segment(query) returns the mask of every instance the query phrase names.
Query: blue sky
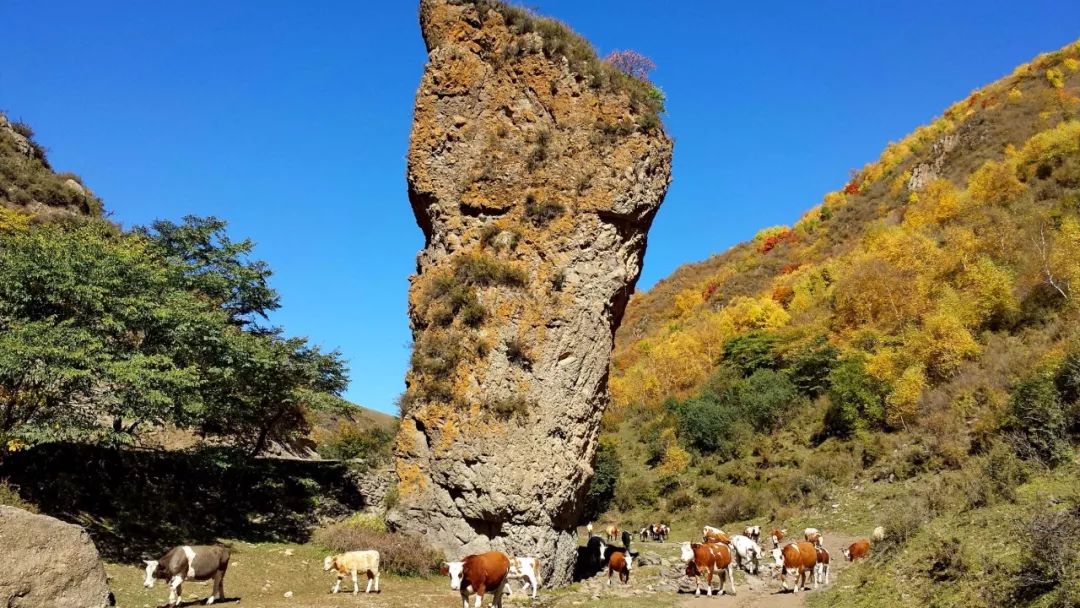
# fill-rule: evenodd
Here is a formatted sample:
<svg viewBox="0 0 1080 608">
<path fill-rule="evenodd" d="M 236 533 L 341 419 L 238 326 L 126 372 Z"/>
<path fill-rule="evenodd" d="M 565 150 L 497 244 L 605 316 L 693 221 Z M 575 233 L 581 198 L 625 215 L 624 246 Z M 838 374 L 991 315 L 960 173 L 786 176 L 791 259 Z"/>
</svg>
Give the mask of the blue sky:
<svg viewBox="0 0 1080 608">
<path fill-rule="evenodd" d="M 292 2 L 259 0 L 160 2 L 2 0 L 0 6 L 6 48 L 0 63 L 0 108 L 32 124 L 57 169 L 78 172 L 103 199 L 114 220 L 128 226 L 189 214 L 216 215 L 229 221 L 232 235 L 256 239 L 258 255 L 271 263 L 284 306 L 272 319 L 292 333 L 343 351 L 353 371 L 349 399 L 392 413 L 408 360 L 407 281 L 423 239 L 408 206 L 404 175 L 413 96 L 426 59 L 413 0 Z M 668 94 L 666 126 L 676 141 L 673 185 L 654 225 L 640 288 L 648 287 L 683 263 L 706 258 L 752 236 L 762 226 L 791 222 L 883 148 L 980 86 L 1010 72 L 1015 65 L 1080 37 L 1080 3 L 1064 1 L 805 2 L 735 3 L 681 0 L 530 0 L 527 5 L 564 21 L 593 41 L 602 55 L 615 48 L 633 48 L 655 59 L 654 79 Z"/>
</svg>

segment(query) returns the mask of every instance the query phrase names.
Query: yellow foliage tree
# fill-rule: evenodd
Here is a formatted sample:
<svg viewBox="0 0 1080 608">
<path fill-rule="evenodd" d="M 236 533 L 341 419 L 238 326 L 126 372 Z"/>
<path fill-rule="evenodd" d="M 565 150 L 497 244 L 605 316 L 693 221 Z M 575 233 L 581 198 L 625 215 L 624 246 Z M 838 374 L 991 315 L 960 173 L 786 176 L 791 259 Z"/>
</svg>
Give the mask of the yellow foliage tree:
<svg viewBox="0 0 1080 608">
<path fill-rule="evenodd" d="M 29 227 L 31 216 L 16 209 L 0 205 L 0 233 L 18 231 L 24 231 Z"/>
<path fill-rule="evenodd" d="M 1053 88 L 1060 89 L 1064 87 L 1064 75 L 1060 69 L 1054 68 L 1046 69 L 1045 75 L 1047 80 Z"/>
<path fill-rule="evenodd" d="M 944 380 L 954 375 L 963 363 L 981 353 L 981 347 L 963 321 L 962 312 L 946 305 L 925 317 L 921 328 L 911 330 L 905 338 L 905 343 L 913 359 L 924 364 L 927 376 L 936 380 Z"/>
<path fill-rule="evenodd" d="M 672 443 L 667 448 L 657 469 L 660 474 L 665 477 L 674 477 L 679 475 L 685 471 L 689 465 L 690 459 L 688 452 L 676 444 Z"/>
<path fill-rule="evenodd" d="M 971 310 L 973 318 L 970 322 L 974 324 L 980 324 L 996 320 L 1000 321 L 1006 319 L 1018 310 L 1018 303 L 1014 293 L 1014 280 L 1011 272 L 984 255 L 964 267 L 958 281 L 963 295 L 962 299 Z"/>
<path fill-rule="evenodd" d="M 928 183 L 920 195 L 912 200 L 904 218 L 904 223 L 913 228 L 924 227 L 934 223 L 941 224 L 955 217 L 960 212 L 960 194 L 951 181 L 941 178 L 937 178 Z"/>
<path fill-rule="evenodd" d="M 1055 236 L 1049 253 L 1047 266 L 1044 270 L 1046 280 L 1066 298 L 1075 301 L 1075 293 L 1070 289 L 1074 286 L 1080 286 L 1080 222 L 1074 216 L 1068 216 L 1063 219 L 1060 227 Z"/>
<path fill-rule="evenodd" d="M 686 316 L 703 303 L 704 299 L 701 289 L 693 288 L 688 288 L 676 294 L 674 300 L 674 304 L 676 315 L 680 318 Z"/>
<path fill-rule="evenodd" d="M 1017 178 L 1016 169 L 1011 162 L 986 161 L 970 178 L 968 184 L 968 193 L 974 203 L 985 205 L 1007 205 L 1013 202 L 1025 192 L 1026 187 Z"/>
<path fill-rule="evenodd" d="M 921 364 L 915 364 L 906 368 L 895 381 L 892 385 L 893 389 L 886 398 L 885 419 L 886 425 L 893 428 L 901 428 L 906 427 L 908 422 L 916 419 L 919 405 L 922 395 L 928 384 L 925 369 Z"/>
</svg>

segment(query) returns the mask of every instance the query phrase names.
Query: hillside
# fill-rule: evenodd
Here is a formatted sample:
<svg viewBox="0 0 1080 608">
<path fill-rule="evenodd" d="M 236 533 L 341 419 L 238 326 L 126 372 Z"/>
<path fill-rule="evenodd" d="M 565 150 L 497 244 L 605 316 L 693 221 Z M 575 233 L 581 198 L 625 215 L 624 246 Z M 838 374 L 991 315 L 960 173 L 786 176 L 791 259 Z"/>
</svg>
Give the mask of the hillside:
<svg viewBox="0 0 1080 608">
<path fill-rule="evenodd" d="M 897 568 L 902 556 L 929 554 L 954 541 L 957 555 L 972 557 L 971 518 L 1039 543 L 1050 522 L 1016 516 L 1017 504 L 1037 502 L 1024 487 L 1046 487 L 1075 467 L 1080 375 L 1080 120 L 1080 42 L 1031 61 L 945 110 L 943 115 L 885 150 L 790 226 L 767 227 L 751 239 L 705 261 L 684 266 L 650 290 L 633 296 L 617 339 L 611 374 L 612 405 L 605 416 L 598 479 L 591 495 L 601 508 L 609 498 L 614 520 L 652 517 L 656 509 L 675 519 L 723 525 L 750 519 L 793 524 L 815 515 L 814 523 L 866 535 L 874 524 L 892 522 L 896 534 L 883 546 L 878 567 Z M 1041 587 L 1023 577 L 1040 567 L 1011 556 L 987 564 L 942 565 L 949 573 L 905 568 L 910 594 L 928 601 L 945 601 L 935 582 L 956 581 L 969 595 L 948 598 L 947 605 L 1066 605 L 1080 596 L 1068 567 L 1046 575 Z M 864 575 L 859 590 L 873 601 L 897 600 L 895 578 Z M 991 600 L 970 595 L 972 577 L 1020 575 Z M 1076 491 L 1054 494 L 1047 518 L 1078 508 Z M 1076 568 L 1078 555 L 1065 551 L 1045 559 Z M 887 504 L 890 495 L 895 508 L 868 512 L 860 503 Z M 828 601 L 852 599 L 837 588 Z"/>
</svg>

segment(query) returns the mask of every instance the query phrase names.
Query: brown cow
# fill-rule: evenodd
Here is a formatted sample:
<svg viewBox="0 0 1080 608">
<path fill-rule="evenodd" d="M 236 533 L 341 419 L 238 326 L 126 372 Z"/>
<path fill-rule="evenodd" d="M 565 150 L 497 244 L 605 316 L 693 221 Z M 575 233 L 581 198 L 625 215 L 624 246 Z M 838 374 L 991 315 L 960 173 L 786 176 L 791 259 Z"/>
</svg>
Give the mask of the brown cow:
<svg viewBox="0 0 1080 608">
<path fill-rule="evenodd" d="M 806 528 L 804 531 L 804 539 L 816 546 L 823 546 L 823 537 L 820 531 L 815 528 Z"/>
<path fill-rule="evenodd" d="M 774 550 L 774 558 L 780 570 L 780 579 L 784 590 L 787 590 L 785 576 L 788 569 L 796 570 L 796 584 L 793 592 L 797 593 L 801 589 L 805 587 L 807 577 L 815 574 L 817 562 L 817 551 L 815 545 L 805 540 L 788 544 L 781 549 Z M 814 587 L 818 586 L 815 578 Z"/>
<path fill-rule="evenodd" d="M 714 572 L 719 572 L 720 577 L 719 594 L 723 595 L 725 581 L 730 580 L 731 588 L 731 595 L 736 595 L 734 584 L 734 562 L 731 551 L 728 545 L 720 543 L 694 543 L 684 542 L 681 546 L 681 559 L 686 562 L 685 574 L 695 580 L 695 596 L 700 594 L 700 575 L 706 574 L 706 595 L 712 595 L 713 589 L 711 585 Z"/>
<path fill-rule="evenodd" d="M 609 541 L 610 542 L 619 540 L 620 528 L 616 525 L 609 525 L 606 529 L 606 534 Z"/>
<path fill-rule="evenodd" d="M 152 588 L 156 579 L 169 580 L 170 592 L 169 603 L 175 606 L 180 604 L 182 595 L 181 586 L 185 580 L 203 581 L 213 579 L 213 590 L 206 603 L 211 604 L 216 600 L 224 599 L 223 578 L 228 567 L 230 556 L 229 548 L 221 545 L 203 546 L 197 545 L 191 546 L 185 545 L 172 548 L 158 560 L 146 560 L 144 587 Z"/>
<path fill-rule="evenodd" d="M 493 594 L 492 607 L 502 608 L 502 597 L 510 568 L 510 560 L 505 554 L 495 551 L 468 556 L 461 561 L 445 563 L 441 570 L 443 575 L 449 574 L 451 581 L 451 589 L 460 591 L 464 608 L 468 608 L 468 599 L 471 594 L 476 594 L 475 607 L 480 608 L 484 594 L 489 592 Z"/>
<path fill-rule="evenodd" d="M 702 543 L 721 543 L 730 545 L 730 537 L 727 536 L 725 532 L 717 528 L 710 526 L 704 526 L 702 534 Z"/>
<path fill-rule="evenodd" d="M 869 554 L 871 546 L 869 540 L 865 539 L 859 539 L 843 550 L 844 557 L 849 561 L 854 561 L 865 557 Z"/>
<path fill-rule="evenodd" d="M 781 544 L 785 537 L 787 533 L 787 529 L 780 529 L 774 528 L 771 533 L 771 538 L 773 545 L 773 549 L 777 549 L 780 548 Z"/>
<path fill-rule="evenodd" d="M 619 550 L 611 553 L 608 562 L 608 586 L 611 585 L 613 573 L 618 573 L 620 582 L 628 585 L 633 558 L 630 554 L 624 551 Z"/>
</svg>

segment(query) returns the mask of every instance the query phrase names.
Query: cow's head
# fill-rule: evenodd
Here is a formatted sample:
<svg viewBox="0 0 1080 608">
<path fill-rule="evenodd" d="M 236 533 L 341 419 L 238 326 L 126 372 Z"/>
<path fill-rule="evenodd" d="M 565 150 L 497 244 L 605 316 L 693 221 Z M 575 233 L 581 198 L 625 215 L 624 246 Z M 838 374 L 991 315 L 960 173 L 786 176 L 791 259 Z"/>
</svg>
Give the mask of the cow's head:
<svg viewBox="0 0 1080 608">
<path fill-rule="evenodd" d="M 156 579 L 155 575 L 158 568 L 159 562 L 156 560 L 143 560 L 146 565 L 145 570 L 144 588 L 152 588 Z"/>
<path fill-rule="evenodd" d="M 602 541 L 598 543 L 598 550 L 599 552 L 598 559 L 601 563 L 604 561 L 606 552 L 606 546 Z"/>
<path fill-rule="evenodd" d="M 849 548 L 844 548 L 843 547 L 842 552 L 844 556 L 847 561 L 851 561 L 851 553 Z"/>
<path fill-rule="evenodd" d="M 440 572 L 444 575 L 449 575 L 450 579 L 450 585 L 452 590 L 460 590 L 463 577 L 463 570 L 464 562 L 460 561 L 455 561 L 453 562 L 444 562 Z"/>
<path fill-rule="evenodd" d="M 335 556 L 325 556 L 323 566 L 324 571 L 328 571 L 332 569 L 335 564 Z"/>
<path fill-rule="evenodd" d="M 683 542 L 680 546 L 680 559 L 683 561 L 688 561 L 694 559 L 694 553 L 691 542 Z"/>
<path fill-rule="evenodd" d="M 629 550 L 625 555 L 626 567 L 627 571 L 632 570 L 633 555 L 629 553 Z"/>
<path fill-rule="evenodd" d="M 784 561 L 782 549 L 778 548 L 774 548 L 771 552 L 774 562 L 775 566 L 779 567 L 783 567 Z"/>
</svg>

